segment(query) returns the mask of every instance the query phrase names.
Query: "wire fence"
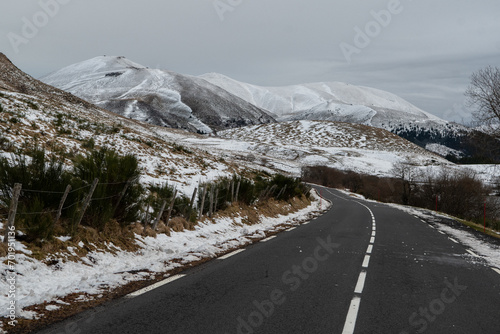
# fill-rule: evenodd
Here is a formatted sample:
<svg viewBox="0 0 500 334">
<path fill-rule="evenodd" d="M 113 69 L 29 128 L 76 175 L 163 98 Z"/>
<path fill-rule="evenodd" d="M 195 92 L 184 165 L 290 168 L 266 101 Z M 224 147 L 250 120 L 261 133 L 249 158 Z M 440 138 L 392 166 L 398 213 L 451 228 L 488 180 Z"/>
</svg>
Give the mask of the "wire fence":
<svg viewBox="0 0 500 334">
<path fill-rule="evenodd" d="M 108 207 L 115 212 L 130 186 L 130 180 L 118 182 L 105 182 L 101 183 L 96 178 L 93 183 L 74 189 L 68 186 L 65 192 L 30 189 L 22 189 L 22 184 L 17 184 L 9 191 L 11 195 L 9 209 L 6 203 L 0 203 L 0 220 L 8 220 L 6 227 L 15 226 L 16 217 L 26 217 L 21 225 L 15 229 L 32 229 L 31 225 L 26 227 L 26 220 L 33 222 L 39 219 L 52 219 L 52 226 L 59 222 L 62 213 L 70 209 L 76 209 L 71 215 L 72 226 L 80 225 L 87 209 L 93 204 L 106 201 L 110 202 Z M 235 178 L 208 183 L 200 183 L 194 190 L 192 196 L 188 197 L 182 195 L 177 197 L 177 189 L 171 188 L 163 194 L 163 198 L 152 190 L 148 196 L 142 195 L 137 208 L 140 219 L 144 224 L 144 228 L 150 224 L 155 231 L 161 218 L 168 228 L 169 219 L 173 216 L 185 218 L 187 222 L 199 220 L 205 215 L 210 218 L 218 211 L 226 208 L 236 202 L 243 202 L 248 201 L 245 192 L 240 189 L 240 184 L 243 188 L 242 179 Z M 59 207 L 55 210 L 54 206 L 57 200 L 52 200 L 53 206 L 43 210 L 25 211 L 17 210 L 18 203 L 33 198 L 33 194 L 44 195 L 56 195 L 61 196 Z M 269 184 L 266 189 L 261 189 L 259 194 L 251 196 L 259 200 L 272 197 L 278 198 L 287 190 L 287 186 L 281 187 Z M 69 204 L 65 203 L 68 195 L 81 192 L 73 202 Z M 107 196 L 111 192 L 101 187 L 116 186 L 124 185 L 121 190 L 117 188 L 112 188 L 115 193 Z M 97 187 L 100 187 L 98 193 L 100 197 L 93 197 Z M 130 203 L 124 206 L 125 210 L 131 207 Z M 33 217 L 42 214 L 43 218 Z M 24 204 L 20 208 L 27 208 Z"/>
</svg>

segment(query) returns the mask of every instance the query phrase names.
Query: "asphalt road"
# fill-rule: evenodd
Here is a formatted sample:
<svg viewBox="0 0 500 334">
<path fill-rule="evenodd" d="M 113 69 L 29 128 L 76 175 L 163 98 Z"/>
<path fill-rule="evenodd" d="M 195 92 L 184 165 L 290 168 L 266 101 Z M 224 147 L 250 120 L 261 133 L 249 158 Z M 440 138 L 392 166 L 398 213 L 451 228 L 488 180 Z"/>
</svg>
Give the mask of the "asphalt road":
<svg viewBox="0 0 500 334">
<path fill-rule="evenodd" d="M 500 333 L 500 275 L 479 259 L 468 253 L 466 248 L 417 218 L 393 208 L 352 198 L 330 189 L 322 188 L 322 195 L 334 203 L 329 212 L 307 224 L 280 234 L 269 240 L 258 242 L 242 251 L 189 270 L 153 290 L 126 297 L 94 310 L 88 311 L 39 333 L 215 333 L 219 334 L 242 333 L 398 333 Z"/>
</svg>

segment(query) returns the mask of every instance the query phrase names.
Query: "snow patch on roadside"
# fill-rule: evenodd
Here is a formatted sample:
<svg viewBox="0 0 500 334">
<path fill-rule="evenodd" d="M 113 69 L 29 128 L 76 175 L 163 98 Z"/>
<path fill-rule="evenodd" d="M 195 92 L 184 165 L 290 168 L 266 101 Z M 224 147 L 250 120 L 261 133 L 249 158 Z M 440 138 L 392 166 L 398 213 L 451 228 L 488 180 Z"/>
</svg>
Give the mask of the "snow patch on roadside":
<svg viewBox="0 0 500 334">
<path fill-rule="evenodd" d="M 15 272 L 17 281 L 16 302 L 19 317 L 36 318 L 37 314 L 21 311 L 25 307 L 46 302 L 57 302 L 60 298 L 73 293 L 81 293 L 82 300 L 90 298 L 89 295 L 97 295 L 106 291 L 126 284 L 130 282 L 152 278 L 158 273 L 166 272 L 187 263 L 213 257 L 251 242 L 253 238 L 264 238 L 267 232 L 276 232 L 282 230 L 284 226 L 292 226 L 311 219 L 313 214 L 327 209 L 331 204 L 320 200 L 313 190 L 310 194 L 314 200 L 310 206 L 290 215 L 273 218 L 262 217 L 260 223 L 250 226 L 242 224 L 243 217 L 217 219 L 216 224 L 208 220 L 201 221 L 193 231 L 174 232 L 169 236 L 159 233 L 156 238 L 136 235 L 136 240 L 140 248 L 137 252 L 120 251 L 112 252 L 94 251 L 89 253 L 79 262 L 65 261 L 61 255 L 57 260 L 57 265 L 49 265 L 30 257 L 24 253 L 17 253 Z M 6 316 L 8 300 L 5 295 L 0 298 L 0 316 Z M 8 282 L 3 277 L 0 281 L 0 290 L 8 291 Z M 17 241 L 16 247 L 19 251 L 25 247 Z M 69 252 L 76 254 L 75 249 L 68 247 Z M 175 263 L 173 259 L 180 259 L 180 263 Z"/>
<path fill-rule="evenodd" d="M 464 230 L 459 230 L 436 221 L 436 225 L 439 230 L 458 240 L 464 245 L 471 248 L 476 253 L 486 260 L 488 264 L 496 268 L 500 268 L 500 247 L 497 246 L 479 239 L 475 235 Z M 437 213 L 425 212 L 421 210 L 396 204 L 386 204 L 418 217 L 424 220 L 432 219 L 434 222 L 436 217 L 450 219 L 455 219 L 452 217 Z"/>
</svg>

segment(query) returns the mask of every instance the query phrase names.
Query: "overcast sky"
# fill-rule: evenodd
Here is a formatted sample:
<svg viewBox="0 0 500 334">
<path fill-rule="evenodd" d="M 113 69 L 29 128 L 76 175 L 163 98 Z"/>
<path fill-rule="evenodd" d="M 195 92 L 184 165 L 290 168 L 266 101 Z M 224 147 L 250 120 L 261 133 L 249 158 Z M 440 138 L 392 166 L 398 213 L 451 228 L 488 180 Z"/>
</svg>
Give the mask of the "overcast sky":
<svg viewBox="0 0 500 334">
<path fill-rule="evenodd" d="M 399 95 L 425 110 L 446 119 L 459 121 L 469 119 L 469 112 L 464 106 L 464 91 L 473 72 L 487 65 L 500 66 L 500 1 L 496 0 L 290 0 L 45 0 L 39 1 L 3 0 L 0 13 L 0 49 L 20 68 L 34 77 L 39 77 L 68 65 L 100 55 L 120 55 L 146 66 L 171 70 L 185 74 L 198 75 L 209 72 L 219 72 L 240 81 L 266 86 L 271 86 L 323 81 L 340 81 L 383 89 Z"/>
</svg>

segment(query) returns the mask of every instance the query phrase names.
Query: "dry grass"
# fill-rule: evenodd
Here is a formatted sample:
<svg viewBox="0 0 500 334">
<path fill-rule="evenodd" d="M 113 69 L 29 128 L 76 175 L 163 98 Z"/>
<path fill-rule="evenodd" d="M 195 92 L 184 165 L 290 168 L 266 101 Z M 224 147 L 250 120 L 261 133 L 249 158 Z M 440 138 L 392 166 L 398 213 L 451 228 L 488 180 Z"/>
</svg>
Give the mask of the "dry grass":
<svg viewBox="0 0 500 334">
<path fill-rule="evenodd" d="M 169 231 L 172 230 L 176 232 L 181 232 L 185 230 L 194 230 L 197 223 L 195 222 L 191 222 L 187 221 L 184 217 L 175 217 L 170 220 L 168 224 Z"/>
<path fill-rule="evenodd" d="M 269 199 L 257 204 L 257 206 L 249 206 L 238 203 L 234 204 L 223 211 L 218 212 L 215 217 L 243 217 L 242 222 L 246 225 L 254 225 L 261 222 L 261 217 L 266 217 L 275 218 L 281 215 L 288 215 L 304 208 L 310 205 L 311 201 L 304 197 L 298 198 L 294 198 L 289 201 L 284 202 L 273 199 Z"/>
<path fill-rule="evenodd" d="M 134 233 L 137 228 L 137 224 L 126 228 L 121 227 L 118 222 L 112 220 L 101 233 L 92 227 L 79 226 L 75 235 L 69 241 L 63 242 L 57 238 L 53 238 L 48 241 L 29 243 L 25 243 L 28 250 L 32 252 L 32 257 L 38 260 L 45 260 L 55 254 L 64 254 L 67 261 L 79 261 L 81 257 L 85 257 L 89 252 L 100 249 L 105 249 L 112 251 L 107 245 L 112 244 L 115 246 L 115 250 L 136 251 L 139 247 L 134 240 Z M 77 256 L 73 255 L 68 251 L 68 247 L 72 247 L 73 251 Z M 55 233 L 61 235 L 65 233 Z M 56 227 L 56 231 L 60 231 Z"/>
<path fill-rule="evenodd" d="M 464 225 L 468 226 L 481 233 L 486 234 L 495 238 L 500 239 L 500 235 L 492 229 L 488 228 L 485 229 L 484 226 L 476 223 L 460 219 L 456 219 L 456 220 Z"/>
</svg>

